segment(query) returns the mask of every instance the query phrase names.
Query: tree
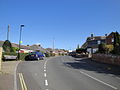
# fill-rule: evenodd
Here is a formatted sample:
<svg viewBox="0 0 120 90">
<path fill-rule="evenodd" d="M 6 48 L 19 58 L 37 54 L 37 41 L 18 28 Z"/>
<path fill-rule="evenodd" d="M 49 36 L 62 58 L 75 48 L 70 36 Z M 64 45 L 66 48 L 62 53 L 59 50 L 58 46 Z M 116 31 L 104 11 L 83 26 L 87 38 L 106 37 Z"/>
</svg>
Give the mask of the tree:
<svg viewBox="0 0 120 90">
<path fill-rule="evenodd" d="M 77 48 L 78 50 L 80 48 L 78 43 Z"/>
<path fill-rule="evenodd" d="M 14 52 L 18 51 L 20 49 L 17 47 L 12 47 Z"/>
<path fill-rule="evenodd" d="M 114 45 L 113 53 L 116 54 L 120 54 L 120 36 L 118 32 L 116 31 L 114 34 L 114 40 L 113 47 Z"/>
<path fill-rule="evenodd" d="M 7 40 L 3 43 L 3 47 L 2 45 L 4 51 L 7 52 L 14 52 L 14 50 L 13 50 L 11 42 L 8 40 Z"/>
<path fill-rule="evenodd" d="M 77 49 L 76 48 L 76 53 L 80 53 L 79 54 L 83 53 L 87 53 L 87 49 L 81 48 Z"/>
<path fill-rule="evenodd" d="M 113 50 L 113 45 L 106 45 L 107 51 L 107 53 L 111 53 Z"/>
<path fill-rule="evenodd" d="M 101 43 L 100 45 L 99 43 L 98 50 L 99 53 L 105 53 L 103 54 L 107 53 L 107 48 L 105 43 Z"/>
</svg>

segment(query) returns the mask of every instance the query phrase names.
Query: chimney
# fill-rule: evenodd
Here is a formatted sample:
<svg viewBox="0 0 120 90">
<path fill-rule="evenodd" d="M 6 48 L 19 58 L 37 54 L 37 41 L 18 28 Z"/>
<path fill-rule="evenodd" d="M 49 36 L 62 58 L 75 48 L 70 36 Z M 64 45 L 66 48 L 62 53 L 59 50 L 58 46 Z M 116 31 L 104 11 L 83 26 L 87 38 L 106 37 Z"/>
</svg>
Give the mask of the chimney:
<svg viewBox="0 0 120 90">
<path fill-rule="evenodd" d="M 92 37 L 95 35 L 91 34 L 91 38 Z"/>
<path fill-rule="evenodd" d="M 107 34 L 104 35 L 107 37 Z"/>
</svg>

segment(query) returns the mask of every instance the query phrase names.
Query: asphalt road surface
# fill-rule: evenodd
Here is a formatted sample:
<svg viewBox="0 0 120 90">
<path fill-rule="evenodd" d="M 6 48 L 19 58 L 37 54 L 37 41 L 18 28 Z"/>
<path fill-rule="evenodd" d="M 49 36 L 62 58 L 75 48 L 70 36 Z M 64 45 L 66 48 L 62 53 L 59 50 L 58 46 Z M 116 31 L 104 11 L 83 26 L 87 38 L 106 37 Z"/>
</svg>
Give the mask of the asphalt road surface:
<svg viewBox="0 0 120 90">
<path fill-rule="evenodd" d="M 54 57 L 39 61 L 26 61 L 20 62 L 17 68 L 16 73 L 16 81 L 15 88 L 18 90 L 120 90 L 120 68 L 115 66 L 108 65 L 100 63 L 87 59 L 78 58 L 74 58 L 69 56 L 62 56 L 60 57 Z"/>
</svg>

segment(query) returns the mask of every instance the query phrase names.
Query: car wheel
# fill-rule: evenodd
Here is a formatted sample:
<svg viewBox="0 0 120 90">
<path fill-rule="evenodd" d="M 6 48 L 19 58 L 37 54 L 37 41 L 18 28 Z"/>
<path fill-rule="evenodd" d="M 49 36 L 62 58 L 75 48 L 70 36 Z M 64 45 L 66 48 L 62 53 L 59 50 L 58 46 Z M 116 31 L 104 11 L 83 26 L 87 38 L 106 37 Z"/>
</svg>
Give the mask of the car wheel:
<svg viewBox="0 0 120 90">
<path fill-rule="evenodd" d="M 29 60 L 29 56 L 26 56 L 25 59 L 27 62 Z"/>
<path fill-rule="evenodd" d="M 40 58 L 37 58 L 37 60 L 40 60 Z"/>
</svg>

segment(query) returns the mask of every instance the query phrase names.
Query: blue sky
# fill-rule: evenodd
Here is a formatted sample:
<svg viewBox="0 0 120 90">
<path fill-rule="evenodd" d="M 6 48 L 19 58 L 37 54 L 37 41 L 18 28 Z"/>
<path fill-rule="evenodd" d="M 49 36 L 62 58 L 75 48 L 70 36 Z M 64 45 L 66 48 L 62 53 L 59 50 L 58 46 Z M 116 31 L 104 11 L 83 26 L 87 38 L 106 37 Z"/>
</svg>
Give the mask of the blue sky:
<svg viewBox="0 0 120 90">
<path fill-rule="evenodd" d="M 29 45 L 40 43 L 43 47 L 47 48 L 48 47 L 52 47 L 52 42 L 54 37 L 55 39 L 55 48 L 73 49 L 77 47 L 78 44 L 82 45 L 85 41 L 88 36 L 92 33 L 95 35 L 103 35 L 107 33 L 109 33 L 113 31 L 120 31 L 120 0 L 0 0 L 0 40 L 6 40 L 6 37 L 7 25 L 10 24 L 10 41 L 16 43 L 18 43 L 19 37 L 19 29 L 21 24 L 24 24 L 25 26 L 23 29 L 22 36 L 22 40 L 24 45 L 30 44 Z"/>
</svg>

